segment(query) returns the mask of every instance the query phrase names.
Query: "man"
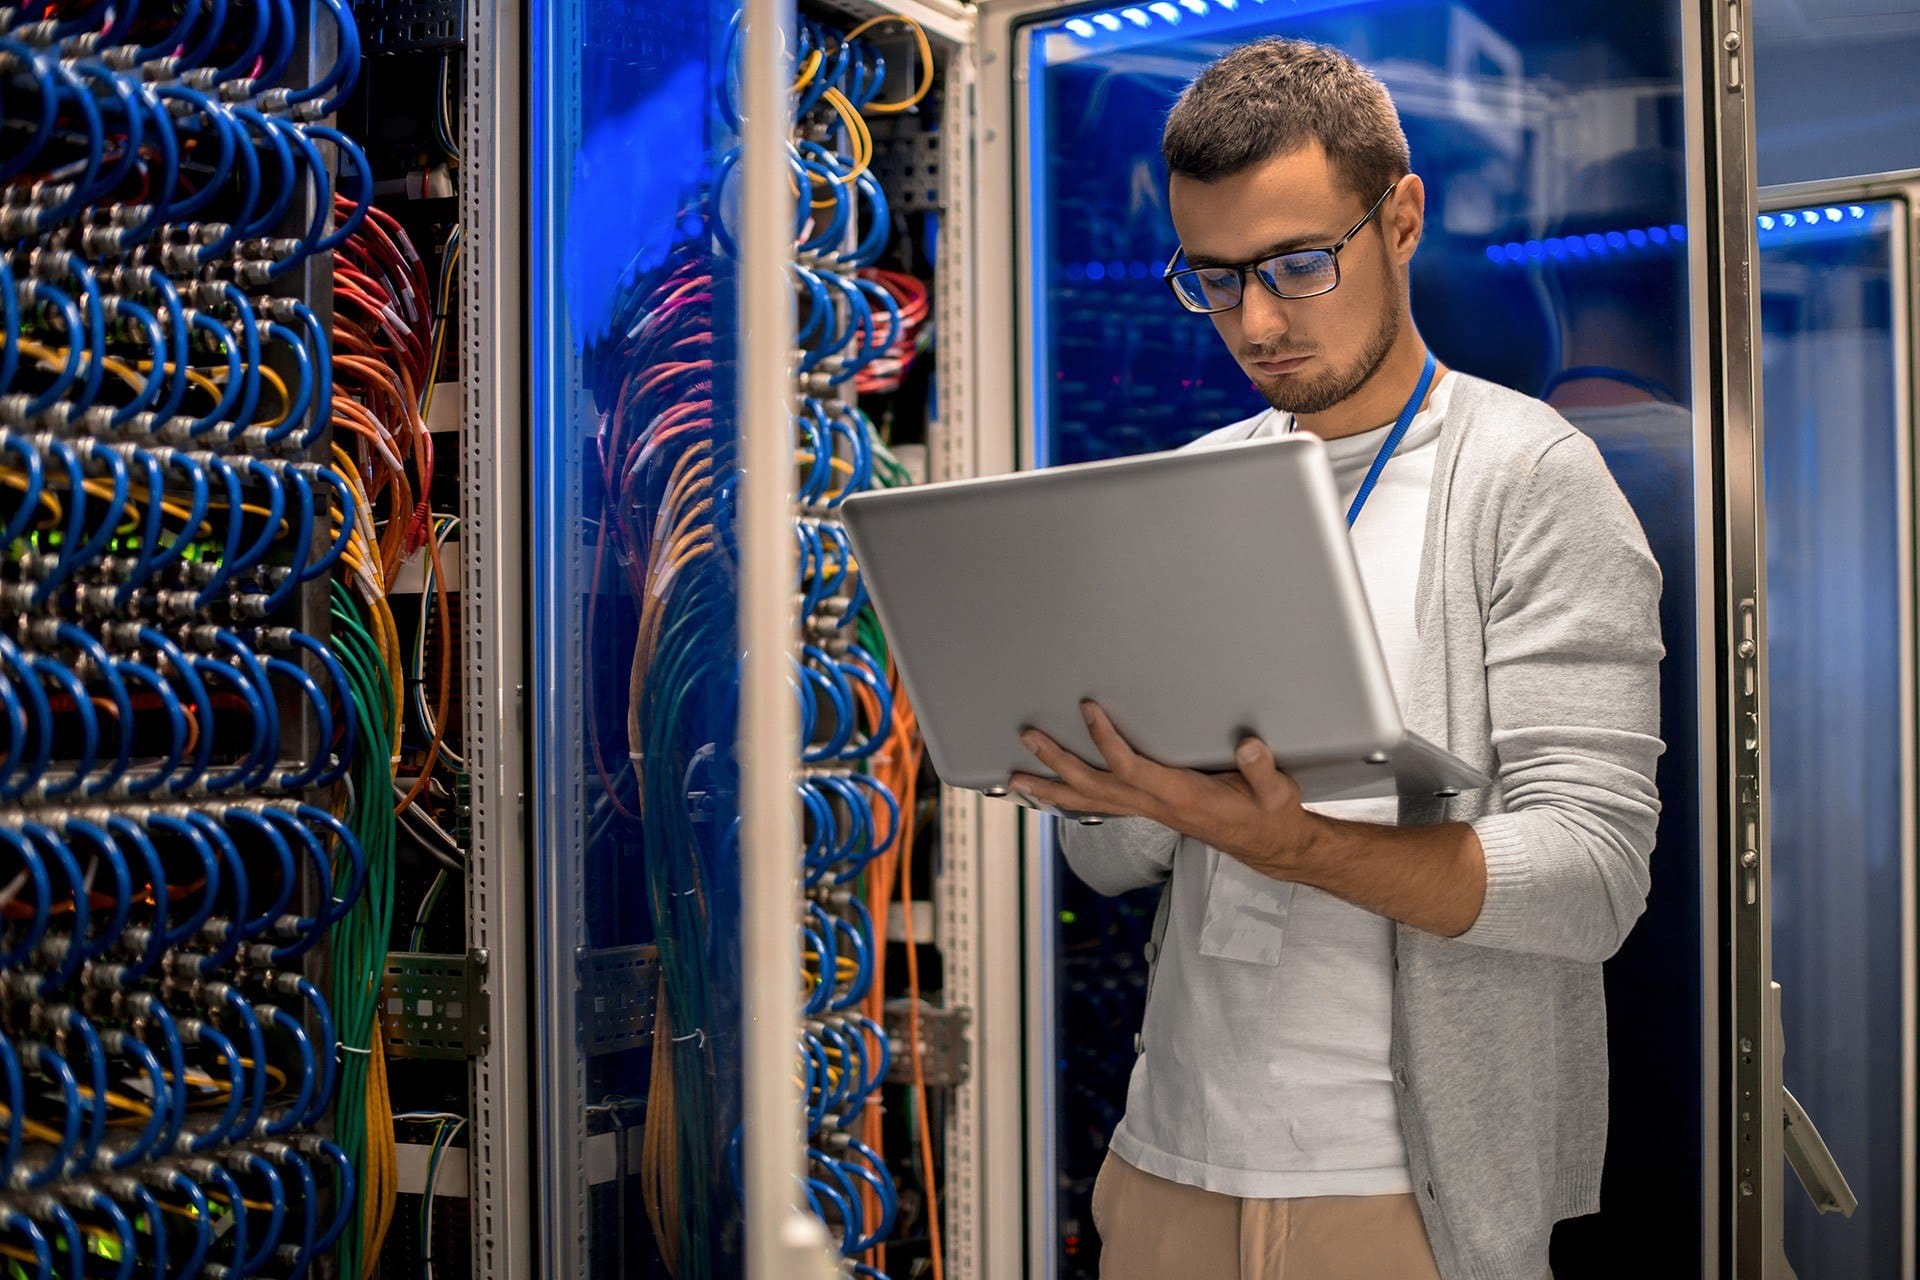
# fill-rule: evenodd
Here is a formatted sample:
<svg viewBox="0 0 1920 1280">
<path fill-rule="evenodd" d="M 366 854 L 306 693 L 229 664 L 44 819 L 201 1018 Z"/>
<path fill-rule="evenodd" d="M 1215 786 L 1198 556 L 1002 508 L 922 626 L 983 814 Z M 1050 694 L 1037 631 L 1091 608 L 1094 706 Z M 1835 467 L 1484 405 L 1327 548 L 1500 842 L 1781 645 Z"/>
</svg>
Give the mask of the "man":
<svg viewBox="0 0 1920 1280">
<path fill-rule="evenodd" d="M 1012 787 L 1066 810 L 1110 816 L 1102 826 L 1065 826 L 1062 847 L 1076 872 L 1103 893 L 1167 881 L 1162 934 L 1128 1105 L 1093 1196 L 1107 1280 L 1540 1280 L 1554 1221 L 1597 1210 L 1606 1128 L 1607 1060 L 1601 969 L 1643 910 L 1657 810 L 1659 574 L 1635 519 L 1591 442 L 1539 401 L 1435 365 L 1409 315 L 1408 264 L 1421 238 L 1425 194 L 1385 87 L 1340 52 L 1302 42 L 1269 39 L 1228 52 L 1187 87 L 1165 125 L 1171 213 L 1181 244 L 1167 277 L 1183 306 L 1206 314 L 1273 410 L 1208 436 L 1200 444 L 1310 430 L 1325 439 L 1350 507 L 1354 548 L 1408 725 L 1497 778 L 1494 786 L 1456 798 L 1307 805 L 1261 741 L 1242 743 L 1238 773 L 1210 777 L 1137 757 L 1095 705 L 1084 709 L 1103 760 L 1085 763 L 1034 731 L 1022 740 L 1058 780 L 1016 774 Z"/>
</svg>

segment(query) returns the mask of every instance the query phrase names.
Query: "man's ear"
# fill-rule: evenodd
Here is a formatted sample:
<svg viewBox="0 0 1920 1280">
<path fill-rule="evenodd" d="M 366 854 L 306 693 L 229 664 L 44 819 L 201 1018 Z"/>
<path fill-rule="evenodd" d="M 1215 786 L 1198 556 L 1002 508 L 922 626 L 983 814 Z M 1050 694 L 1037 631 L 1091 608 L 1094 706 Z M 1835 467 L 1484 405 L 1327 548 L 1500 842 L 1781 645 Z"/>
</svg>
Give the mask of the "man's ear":
<svg viewBox="0 0 1920 1280">
<path fill-rule="evenodd" d="M 1423 180 L 1416 174 L 1410 173 L 1401 179 L 1390 199 L 1386 222 L 1390 252 L 1395 261 L 1403 266 L 1410 262 L 1420 242 L 1424 229 L 1424 212 L 1425 194 Z"/>
</svg>

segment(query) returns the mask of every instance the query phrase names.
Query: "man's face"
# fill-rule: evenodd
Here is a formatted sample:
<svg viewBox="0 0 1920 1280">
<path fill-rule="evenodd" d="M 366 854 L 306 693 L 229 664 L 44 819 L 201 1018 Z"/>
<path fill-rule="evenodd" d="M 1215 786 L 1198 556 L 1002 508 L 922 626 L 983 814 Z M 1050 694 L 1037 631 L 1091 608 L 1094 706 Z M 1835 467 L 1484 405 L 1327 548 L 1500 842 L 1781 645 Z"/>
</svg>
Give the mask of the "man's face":
<svg viewBox="0 0 1920 1280">
<path fill-rule="evenodd" d="M 1218 332 L 1255 386 L 1275 409 L 1300 414 L 1319 413 L 1347 399 L 1375 372 L 1397 339 L 1406 315 L 1405 266 L 1419 237 L 1422 194 L 1417 177 L 1408 177 L 1339 255 L 1340 284 L 1332 292 L 1306 299 L 1278 299 L 1249 271 L 1239 307 L 1210 316 Z M 1380 192 L 1357 194 L 1338 180 L 1318 142 L 1269 159 L 1211 184 L 1175 174 L 1170 185 L 1170 212 L 1189 264 L 1245 263 L 1294 249 L 1330 247 L 1366 212 Z"/>
</svg>

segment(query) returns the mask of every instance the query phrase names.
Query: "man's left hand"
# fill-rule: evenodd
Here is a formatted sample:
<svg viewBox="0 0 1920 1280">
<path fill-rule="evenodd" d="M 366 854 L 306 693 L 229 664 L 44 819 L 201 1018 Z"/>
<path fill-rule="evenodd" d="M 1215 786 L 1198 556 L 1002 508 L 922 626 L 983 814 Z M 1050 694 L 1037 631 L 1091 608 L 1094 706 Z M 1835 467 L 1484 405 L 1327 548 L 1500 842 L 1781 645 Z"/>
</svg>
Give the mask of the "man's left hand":
<svg viewBox="0 0 1920 1280">
<path fill-rule="evenodd" d="M 1109 816 L 1142 816 L 1209 845 L 1268 875 L 1284 878 L 1289 867 L 1298 863 L 1314 831 L 1314 816 L 1303 809 L 1298 785 L 1278 767 L 1269 748 L 1259 738 L 1244 738 L 1236 753 L 1237 773 L 1211 774 L 1165 766 L 1139 755 L 1124 739 L 1101 708 L 1090 700 L 1081 707 L 1104 769 L 1087 763 L 1035 728 L 1022 733 L 1022 744 L 1058 776 L 1057 782 L 1021 772 L 1009 779 L 1012 790 L 1063 810 Z"/>
</svg>

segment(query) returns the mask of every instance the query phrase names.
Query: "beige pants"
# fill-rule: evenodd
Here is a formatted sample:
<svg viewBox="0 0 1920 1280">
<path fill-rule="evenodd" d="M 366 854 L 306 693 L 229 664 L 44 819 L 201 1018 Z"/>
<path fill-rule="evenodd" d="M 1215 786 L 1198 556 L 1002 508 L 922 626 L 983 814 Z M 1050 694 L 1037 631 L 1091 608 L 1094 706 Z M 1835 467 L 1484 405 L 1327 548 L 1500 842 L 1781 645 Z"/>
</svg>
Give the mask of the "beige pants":
<svg viewBox="0 0 1920 1280">
<path fill-rule="evenodd" d="M 1142 1171 L 1109 1152 L 1097 1178 L 1091 1212 L 1102 1243 L 1101 1280 L 1440 1280 L 1414 1195 L 1280 1199 L 1243 1199 L 1168 1181 Z"/>
</svg>

